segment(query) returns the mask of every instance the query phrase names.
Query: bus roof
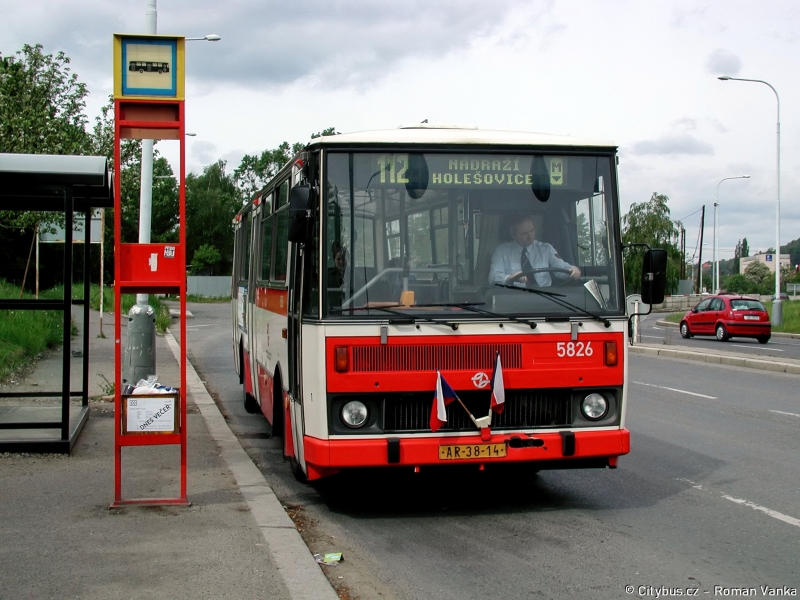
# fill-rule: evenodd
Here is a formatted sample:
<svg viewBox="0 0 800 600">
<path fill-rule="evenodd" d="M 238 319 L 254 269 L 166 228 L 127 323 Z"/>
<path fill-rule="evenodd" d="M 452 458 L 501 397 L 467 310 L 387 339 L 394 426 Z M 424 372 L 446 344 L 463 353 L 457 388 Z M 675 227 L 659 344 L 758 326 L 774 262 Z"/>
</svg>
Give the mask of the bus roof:
<svg viewBox="0 0 800 600">
<path fill-rule="evenodd" d="M 415 144 L 419 143 L 453 145 L 484 145 L 512 146 L 517 145 L 553 147 L 557 146 L 570 147 L 616 149 L 617 145 L 612 142 L 541 133 L 491 130 L 481 130 L 476 127 L 432 124 L 423 123 L 411 125 L 403 125 L 396 129 L 379 130 L 348 133 L 318 137 L 311 140 L 309 146 L 393 144 Z"/>
</svg>

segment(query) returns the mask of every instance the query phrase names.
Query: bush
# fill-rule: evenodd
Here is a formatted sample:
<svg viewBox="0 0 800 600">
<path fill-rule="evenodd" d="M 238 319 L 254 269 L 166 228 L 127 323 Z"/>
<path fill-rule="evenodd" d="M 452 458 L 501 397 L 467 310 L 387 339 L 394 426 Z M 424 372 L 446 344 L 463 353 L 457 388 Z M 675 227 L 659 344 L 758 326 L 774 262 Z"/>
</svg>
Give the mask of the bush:
<svg viewBox="0 0 800 600">
<path fill-rule="evenodd" d="M 203 244 L 194 253 L 191 266 L 191 271 L 193 275 L 212 275 L 214 271 L 214 267 L 218 265 L 222 258 L 220 253 L 214 246 L 207 244 Z"/>
</svg>

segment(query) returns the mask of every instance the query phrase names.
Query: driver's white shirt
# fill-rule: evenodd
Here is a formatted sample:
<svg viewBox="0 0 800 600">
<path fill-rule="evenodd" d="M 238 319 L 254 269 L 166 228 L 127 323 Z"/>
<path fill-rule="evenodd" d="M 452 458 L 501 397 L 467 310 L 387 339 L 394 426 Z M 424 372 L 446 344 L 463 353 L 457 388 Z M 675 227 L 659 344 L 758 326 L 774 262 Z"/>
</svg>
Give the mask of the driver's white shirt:
<svg viewBox="0 0 800 600">
<path fill-rule="evenodd" d="M 489 278 L 489 283 L 506 283 L 507 277 L 522 270 L 521 259 L 523 247 L 515 241 L 511 241 L 499 245 L 495 250 L 492 256 Z M 527 248 L 528 258 L 533 269 L 553 267 L 569 270 L 571 265 L 558 257 L 556 251 L 552 245 L 543 242 L 535 241 Z M 552 282 L 550 273 L 543 272 L 533 275 L 540 288 L 550 286 Z M 555 274 L 561 279 L 569 276 L 566 274 Z M 524 283 L 516 282 L 512 285 L 525 287 Z"/>
</svg>

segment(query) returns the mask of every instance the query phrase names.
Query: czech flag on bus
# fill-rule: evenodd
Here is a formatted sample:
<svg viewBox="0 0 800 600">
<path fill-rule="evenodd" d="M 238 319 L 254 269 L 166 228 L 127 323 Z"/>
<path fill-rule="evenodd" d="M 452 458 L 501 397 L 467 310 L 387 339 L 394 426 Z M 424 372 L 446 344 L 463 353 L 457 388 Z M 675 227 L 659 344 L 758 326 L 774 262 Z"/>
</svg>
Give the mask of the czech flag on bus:
<svg viewBox="0 0 800 600">
<path fill-rule="evenodd" d="M 504 408 L 505 396 L 504 385 L 501 362 L 499 351 L 497 354 L 491 381 L 491 410 L 499 414 L 503 412 Z"/>
<path fill-rule="evenodd" d="M 437 369 L 437 377 L 435 395 L 430 420 L 430 424 L 431 430 L 435 432 L 447 422 L 446 406 L 453 402 L 457 397 L 456 393 L 441 375 Z"/>
</svg>

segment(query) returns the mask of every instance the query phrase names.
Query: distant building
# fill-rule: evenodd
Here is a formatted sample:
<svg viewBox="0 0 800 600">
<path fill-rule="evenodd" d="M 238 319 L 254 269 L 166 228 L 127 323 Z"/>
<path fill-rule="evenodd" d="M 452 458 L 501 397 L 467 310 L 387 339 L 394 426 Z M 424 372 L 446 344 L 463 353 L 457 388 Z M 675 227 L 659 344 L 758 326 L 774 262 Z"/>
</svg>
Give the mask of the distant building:
<svg viewBox="0 0 800 600">
<path fill-rule="evenodd" d="M 740 274 L 744 274 L 745 270 L 751 263 L 756 261 L 764 263 L 769 268 L 771 272 L 775 272 L 775 255 L 766 253 L 747 257 L 742 257 L 740 260 Z M 780 254 L 780 260 L 781 266 L 791 266 L 790 254 Z"/>
</svg>

